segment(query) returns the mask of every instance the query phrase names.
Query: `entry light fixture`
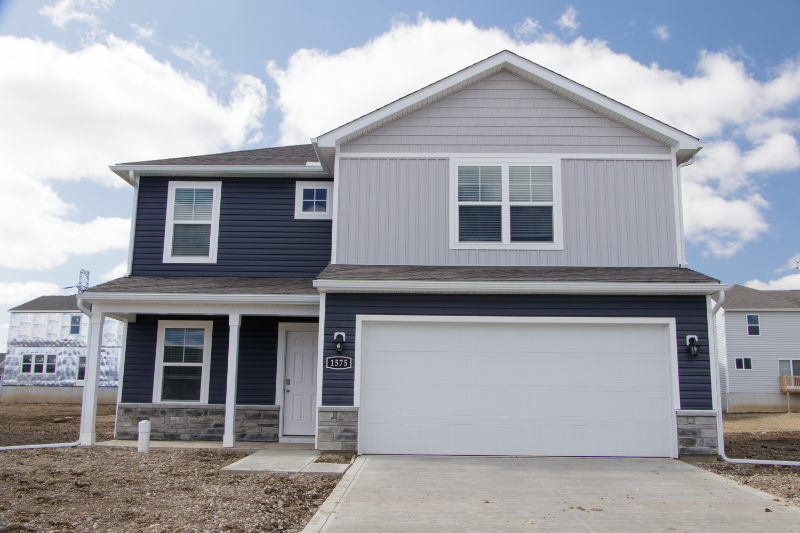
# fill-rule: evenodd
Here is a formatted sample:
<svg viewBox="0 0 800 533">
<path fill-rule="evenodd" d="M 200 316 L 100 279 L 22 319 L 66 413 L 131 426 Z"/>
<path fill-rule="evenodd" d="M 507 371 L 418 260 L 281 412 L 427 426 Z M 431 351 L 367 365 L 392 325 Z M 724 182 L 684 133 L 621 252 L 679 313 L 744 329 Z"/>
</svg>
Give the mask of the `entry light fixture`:
<svg viewBox="0 0 800 533">
<path fill-rule="evenodd" d="M 334 335 L 334 347 L 337 353 L 341 353 L 343 349 L 345 341 L 345 332 L 335 332 Z"/>
<path fill-rule="evenodd" d="M 698 337 L 695 335 L 688 335 L 686 338 L 686 343 L 689 348 L 691 354 L 696 357 L 699 354 L 700 344 Z"/>
</svg>

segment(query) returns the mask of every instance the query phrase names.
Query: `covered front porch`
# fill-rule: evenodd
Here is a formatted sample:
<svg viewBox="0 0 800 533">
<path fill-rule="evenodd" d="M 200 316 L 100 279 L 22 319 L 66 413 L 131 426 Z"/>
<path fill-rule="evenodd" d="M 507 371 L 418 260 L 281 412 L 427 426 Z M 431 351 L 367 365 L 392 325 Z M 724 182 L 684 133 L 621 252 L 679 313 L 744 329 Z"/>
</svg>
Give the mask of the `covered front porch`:
<svg viewBox="0 0 800 533">
<path fill-rule="evenodd" d="M 101 329 L 106 316 L 125 321 L 115 435 L 117 440 L 136 439 L 140 420 L 150 420 L 152 440 L 195 442 L 221 441 L 224 448 L 234 447 L 234 442 L 293 442 L 315 444 L 316 424 L 320 297 L 309 279 L 129 277 L 102 284 L 80 295 L 80 303 L 91 319 L 80 437 L 81 444 L 94 444 Z"/>
</svg>

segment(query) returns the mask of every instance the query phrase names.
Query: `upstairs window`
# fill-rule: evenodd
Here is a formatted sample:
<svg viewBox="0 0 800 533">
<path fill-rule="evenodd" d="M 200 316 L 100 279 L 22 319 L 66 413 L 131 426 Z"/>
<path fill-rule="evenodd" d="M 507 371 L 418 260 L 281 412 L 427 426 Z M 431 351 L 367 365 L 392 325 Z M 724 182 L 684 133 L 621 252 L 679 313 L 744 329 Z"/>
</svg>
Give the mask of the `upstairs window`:
<svg viewBox="0 0 800 533">
<path fill-rule="evenodd" d="M 71 316 L 70 327 L 70 335 L 76 335 L 80 334 L 81 318 L 80 316 Z"/>
<path fill-rule="evenodd" d="M 332 202 L 333 182 L 317 182 L 297 181 L 295 195 L 295 219 L 332 219 Z"/>
<path fill-rule="evenodd" d="M 170 182 L 169 187 L 164 246 L 163 263 L 216 263 L 219 225 L 219 210 L 221 190 L 221 182 Z"/>
<path fill-rule="evenodd" d="M 747 332 L 748 336 L 760 336 L 760 319 L 759 315 L 746 315 L 747 325 Z"/>
<path fill-rule="evenodd" d="M 554 250 L 562 249 L 559 177 L 556 164 L 487 164 L 469 164 L 465 161 L 453 161 L 453 216 L 451 220 L 451 248 L 483 249 L 531 249 Z"/>
</svg>

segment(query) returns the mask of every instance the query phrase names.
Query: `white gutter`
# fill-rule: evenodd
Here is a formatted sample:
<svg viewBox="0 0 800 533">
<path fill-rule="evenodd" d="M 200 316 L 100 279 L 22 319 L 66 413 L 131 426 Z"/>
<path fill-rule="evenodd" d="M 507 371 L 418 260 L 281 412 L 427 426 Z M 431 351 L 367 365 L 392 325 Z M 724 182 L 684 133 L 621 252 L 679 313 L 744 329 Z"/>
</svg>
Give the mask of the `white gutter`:
<svg viewBox="0 0 800 533">
<path fill-rule="evenodd" d="M 316 155 L 321 164 L 322 168 L 327 174 L 331 174 L 330 170 L 324 157 L 320 151 L 318 144 L 317 138 L 311 138 L 310 141 L 314 149 Z"/>
<path fill-rule="evenodd" d="M 317 279 L 312 284 L 321 292 L 431 292 L 454 293 L 510 293 L 577 294 L 589 293 L 598 294 L 713 294 L 729 287 L 716 283 L 669 283 L 647 282 L 563 282 L 491 281 L 433 281 L 411 280 L 339 280 Z"/>
<path fill-rule="evenodd" d="M 308 305 L 319 304 L 320 294 L 285 295 L 279 294 L 198 294 L 176 293 L 140 293 L 118 292 L 86 292 L 81 295 L 83 299 L 99 302 L 115 301 L 124 302 L 175 303 L 211 303 L 234 304 L 273 304 L 296 305 Z"/>
<path fill-rule="evenodd" d="M 139 185 L 139 180 L 135 175 L 135 171 L 131 170 L 129 172 L 129 182 L 134 188 L 134 192 L 132 209 L 128 256 L 127 263 L 127 269 L 125 277 L 130 277 L 132 273 L 133 254 L 138 205 Z"/>
<path fill-rule="evenodd" d="M 800 461 L 781 461 L 746 459 L 736 459 L 727 457 L 725 453 L 724 431 L 723 424 L 722 402 L 718 402 L 717 410 L 716 414 L 717 418 L 717 435 L 719 456 L 723 461 L 734 464 L 746 464 L 776 466 L 800 466 Z M 719 376 L 719 361 L 716 352 L 717 341 L 716 314 L 725 299 L 724 291 L 720 291 L 718 301 L 712 310 L 712 318 L 714 322 L 713 326 L 710 330 L 714 338 L 709 342 L 714 348 L 714 353 L 712 358 L 714 367 L 714 378 L 716 382 L 716 390 L 721 391 Z"/>
<path fill-rule="evenodd" d="M 678 189 L 677 191 L 678 197 L 680 227 L 681 249 L 681 268 L 687 268 L 685 241 L 683 208 L 682 197 L 681 168 L 688 166 L 694 163 L 696 158 L 696 153 L 694 153 L 689 160 L 682 163 L 677 166 L 677 181 Z"/>
<path fill-rule="evenodd" d="M 216 176 L 223 175 L 239 176 L 244 175 L 267 174 L 291 174 L 328 176 L 328 172 L 322 169 L 325 167 L 310 166 L 304 165 L 109 165 L 110 170 L 118 174 L 135 171 L 137 175 L 155 175 L 162 176 L 183 175 L 200 176 L 207 174 Z"/>
<path fill-rule="evenodd" d="M 80 311 L 84 314 L 90 317 L 91 317 L 91 312 L 89 308 L 85 307 L 84 303 L 83 302 L 83 298 L 77 298 L 77 306 Z"/>
</svg>

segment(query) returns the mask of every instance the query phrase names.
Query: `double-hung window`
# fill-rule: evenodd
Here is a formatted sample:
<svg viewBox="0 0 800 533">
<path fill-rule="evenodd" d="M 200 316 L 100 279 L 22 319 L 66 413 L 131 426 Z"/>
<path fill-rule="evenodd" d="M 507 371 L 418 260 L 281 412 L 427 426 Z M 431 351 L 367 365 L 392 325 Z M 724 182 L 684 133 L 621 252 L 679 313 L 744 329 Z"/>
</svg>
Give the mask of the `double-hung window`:
<svg viewBox="0 0 800 533">
<path fill-rule="evenodd" d="M 154 403 L 208 402 L 208 390 L 211 344 L 212 321 L 159 321 L 156 354 L 156 370 L 154 378 L 153 399 Z"/>
<path fill-rule="evenodd" d="M 70 330 L 69 335 L 76 335 L 80 334 L 81 320 L 81 316 L 71 316 L 70 321 Z"/>
<path fill-rule="evenodd" d="M 746 315 L 747 327 L 747 336 L 760 336 L 760 319 L 759 315 Z"/>
<path fill-rule="evenodd" d="M 332 219 L 332 204 L 333 182 L 321 182 L 297 181 L 295 193 L 295 219 Z"/>
<path fill-rule="evenodd" d="M 452 187 L 451 248 L 486 249 L 530 249 L 553 250 L 563 249 L 558 165 L 554 163 L 538 163 L 523 161 L 516 163 L 501 163 L 454 160 L 452 164 Z"/>
<path fill-rule="evenodd" d="M 217 259 L 221 187 L 221 182 L 169 182 L 163 259 L 164 263 L 216 263 Z"/>
</svg>

